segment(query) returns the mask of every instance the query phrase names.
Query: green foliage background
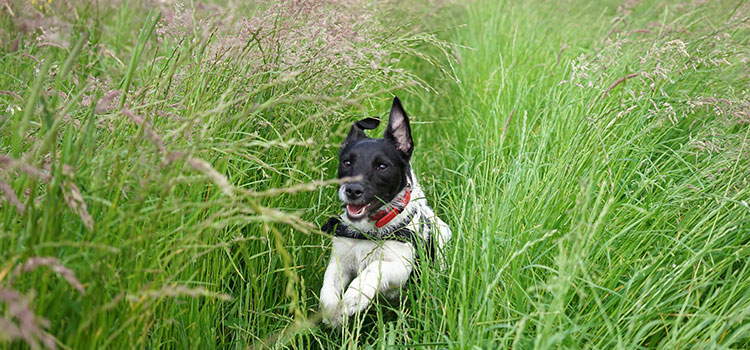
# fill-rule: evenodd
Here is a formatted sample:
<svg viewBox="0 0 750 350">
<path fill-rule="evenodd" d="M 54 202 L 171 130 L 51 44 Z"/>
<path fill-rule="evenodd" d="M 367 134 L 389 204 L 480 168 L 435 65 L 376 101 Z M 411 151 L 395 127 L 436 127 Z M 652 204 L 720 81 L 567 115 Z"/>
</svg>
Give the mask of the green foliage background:
<svg viewBox="0 0 750 350">
<path fill-rule="evenodd" d="M 321 2 L 292 1 L 246 5 L 69 2 L 35 3 L 12 1 L 3 7 L 0 89 L 0 185 L 0 308 L 6 328 L 0 331 L 3 347 L 116 348 L 445 348 L 744 349 L 750 345 L 750 267 L 749 146 L 750 8 L 745 1 L 693 2 L 629 1 L 582 2 L 500 1 L 392 3 L 331 1 Z M 411 116 L 416 145 L 414 166 L 436 211 L 454 230 L 449 269 L 441 274 L 424 265 L 421 278 L 408 286 L 402 304 L 377 303 L 338 333 L 318 325 L 317 300 L 330 240 L 314 228 L 338 210 L 334 184 L 337 146 L 352 121 L 369 115 L 384 116 L 393 93 L 399 94 Z M 14 334 L 12 325 L 34 332 Z"/>
</svg>

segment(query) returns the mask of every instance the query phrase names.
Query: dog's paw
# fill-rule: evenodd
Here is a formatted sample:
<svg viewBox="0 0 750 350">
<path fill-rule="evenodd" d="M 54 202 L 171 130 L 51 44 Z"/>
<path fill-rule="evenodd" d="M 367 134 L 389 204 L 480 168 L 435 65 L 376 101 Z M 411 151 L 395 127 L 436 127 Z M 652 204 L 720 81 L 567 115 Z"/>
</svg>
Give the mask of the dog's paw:
<svg viewBox="0 0 750 350">
<path fill-rule="evenodd" d="M 322 290 L 320 298 L 320 303 L 321 309 L 325 312 L 330 313 L 337 310 L 339 307 L 340 299 L 335 293 Z"/>
<path fill-rule="evenodd" d="M 343 321 L 343 315 L 339 312 L 331 315 L 327 315 L 324 311 L 322 321 L 325 325 L 329 327 L 334 329 L 338 329 L 342 327 Z"/>
<path fill-rule="evenodd" d="M 363 310 L 369 305 L 371 300 L 365 295 L 362 294 L 357 290 L 351 288 L 346 291 L 342 300 L 342 314 L 348 316 L 352 316 L 358 312 L 358 311 Z"/>
<path fill-rule="evenodd" d="M 341 327 L 344 319 L 340 305 L 340 303 L 328 307 L 324 306 L 321 307 L 322 321 L 325 325 L 335 329 Z"/>
<path fill-rule="evenodd" d="M 333 328 L 339 327 L 342 322 L 341 306 L 341 300 L 336 293 L 323 289 L 320 296 L 320 306 L 323 323 Z"/>
</svg>

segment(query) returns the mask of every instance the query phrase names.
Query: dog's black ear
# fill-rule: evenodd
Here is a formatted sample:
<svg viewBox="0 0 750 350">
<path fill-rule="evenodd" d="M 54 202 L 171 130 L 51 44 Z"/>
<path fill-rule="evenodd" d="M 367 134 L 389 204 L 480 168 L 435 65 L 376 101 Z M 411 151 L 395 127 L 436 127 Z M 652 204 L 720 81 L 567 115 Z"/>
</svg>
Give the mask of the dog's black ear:
<svg viewBox="0 0 750 350">
<path fill-rule="evenodd" d="M 384 134 L 385 139 L 393 143 L 395 147 L 405 155 L 408 160 L 411 156 L 414 146 L 407 114 L 404 110 L 398 97 L 394 97 L 394 98 L 390 112 L 388 124 Z"/>
<path fill-rule="evenodd" d="M 377 128 L 380 122 L 378 119 L 372 118 L 365 118 L 354 123 L 349 132 L 341 147 L 342 149 L 351 142 L 367 137 L 363 130 L 368 130 Z"/>
<path fill-rule="evenodd" d="M 356 122 L 355 121 L 355 125 L 364 130 L 370 130 L 374 129 L 378 127 L 380 123 L 380 120 L 373 118 L 366 118 Z"/>
</svg>

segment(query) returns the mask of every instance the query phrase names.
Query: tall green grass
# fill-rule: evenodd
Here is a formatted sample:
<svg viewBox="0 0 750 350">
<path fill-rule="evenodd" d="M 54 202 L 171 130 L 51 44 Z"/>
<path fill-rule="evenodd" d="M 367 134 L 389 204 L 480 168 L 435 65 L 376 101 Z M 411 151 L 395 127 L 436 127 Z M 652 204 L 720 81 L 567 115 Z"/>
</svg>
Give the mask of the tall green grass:
<svg viewBox="0 0 750 350">
<path fill-rule="evenodd" d="M 3 17 L 0 137 L 3 192 L 0 210 L 0 301 L 4 322 L 35 330 L 30 335 L 0 329 L 5 347 L 114 348 L 451 348 L 740 349 L 750 346 L 750 227 L 748 147 L 749 9 L 744 2 L 673 3 L 503 2 L 440 3 L 441 7 L 324 1 L 324 12 L 291 2 L 228 8 L 187 4 L 150 9 L 139 2 L 74 4 L 74 14 L 63 1 L 45 5 L 37 18 L 21 1 L 12 3 L 15 14 Z M 352 119 L 385 113 L 390 92 L 399 93 L 411 117 L 417 147 L 413 163 L 437 213 L 454 229 L 449 269 L 441 274 L 427 266 L 405 291 L 402 304 L 377 303 L 338 333 L 317 324 L 317 298 L 330 241 L 315 226 L 338 211 L 333 184 L 338 143 Z M 323 17 L 355 24 L 356 34 L 333 27 L 316 36 L 308 30 L 324 24 Z M 65 21 L 57 37 L 41 19 Z M 38 24 L 48 31 L 23 29 Z"/>
<path fill-rule="evenodd" d="M 748 39 L 746 3 L 671 4 L 644 1 L 631 8 L 619 3 L 593 4 L 493 3 L 479 2 L 457 16 L 467 26 L 451 35 L 451 41 L 470 48 L 457 51 L 457 88 L 447 83 L 441 99 L 426 95 L 422 115 L 436 116 L 434 124 L 422 131 L 420 146 L 441 155 L 418 164 L 439 207 L 458 232 L 454 245 L 452 270 L 444 277 L 411 291 L 426 315 L 414 316 L 407 342 L 441 341 L 451 347 L 478 348 L 747 348 L 750 311 L 748 176 L 748 124 L 741 111 L 748 104 Z M 722 144 L 711 151 L 699 142 L 708 140 Z"/>
</svg>

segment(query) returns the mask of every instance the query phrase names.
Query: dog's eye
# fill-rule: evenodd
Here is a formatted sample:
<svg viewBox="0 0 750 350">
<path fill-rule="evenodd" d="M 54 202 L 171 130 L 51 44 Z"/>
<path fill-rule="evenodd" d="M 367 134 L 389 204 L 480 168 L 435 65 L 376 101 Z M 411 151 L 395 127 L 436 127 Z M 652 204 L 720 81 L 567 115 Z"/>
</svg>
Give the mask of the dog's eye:
<svg viewBox="0 0 750 350">
<path fill-rule="evenodd" d="M 346 160 L 341 163 L 346 167 L 352 166 L 351 165 L 352 163 L 350 162 L 352 161 Z"/>
<path fill-rule="evenodd" d="M 384 170 L 388 168 L 388 165 L 382 163 L 377 166 L 378 171 L 379 170 Z"/>
</svg>

